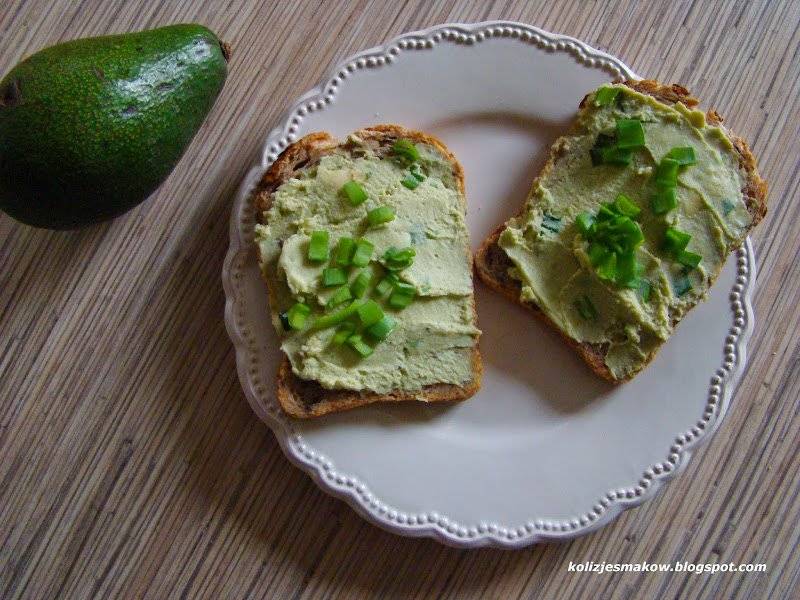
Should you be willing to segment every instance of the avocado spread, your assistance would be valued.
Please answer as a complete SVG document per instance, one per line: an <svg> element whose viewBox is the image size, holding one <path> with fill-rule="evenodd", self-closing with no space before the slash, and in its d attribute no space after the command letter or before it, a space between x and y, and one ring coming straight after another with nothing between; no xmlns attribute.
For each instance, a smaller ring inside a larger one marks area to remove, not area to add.
<svg viewBox="0 0 800 600"><path fill-rule="evenodd" d="M752 219L742 195L743 179L737 152L723 130L706 123L704 114L678 103L672 107L622 85L606 86L588 96L572 133L556 141L553 148L553 164L534 183L521 215L508 221L497 242L514 264L509 274L521 284L521 300L535 303L559 329L578 342L592 344L604 349L606 365L616 379L624 379L642 369L686 311L705 297L730 251L740 244ZM590 245L575 219L583 213L596 214L603 203L613 202L621 194L637 206L635 219L645 239L634 250L639 285L620 286L600 276L589 254ZM619 121L640 120L644 133L644 142L631 153L627 165L593 161L593 148L620 130ZM693 147L695 162L680 167L676 185L668 192L675 193L677 201L667 213L656 209L652 198L659 193L657 167L671 150ZM700 264L682 264L668 248L667 230L691 236L684 254Z"/></svg>
<svg viewBox="0 0 800 600"><path fill-rule="evenodd" d="M472 379L472 353L480 332L475 326L468 238L464 214L464 202L450 163L435 147L417 143L419 158L413 168L425 173L412 189L402 183L409 173L408 165L390 155L384 156L351 134L345 148L339 147L276 188L262 224L255 227L262 272L270 290L272 321L282 340L281 347L288 357L294 373L302 379L318 381L324 388L358 390L387 393L393 390L414 391L436 383L460 385ZM364 239L373 244L372 262L363 269L345 269L350 286L361 272L370 273L371 284L364 297L374 299L394 322L394 329L365 357L346 344L335 344L336 327L315 329L313 321L338 309L325 308L337 287L325 287L321 276L330 261L312 262L307 258L311 232L328 231L332 258L340 238ZM388 272L384 266L386 250L413 248L413 264L395 273L401 283L410 284L416 291L414 301L401 308L392 308L373 288ZM280 315L299 301L312 309L305 328L286 331ZM378 207L388 207L395 217L387 222L370 225L366 215ZM354 180L366 194L367 200L356 203L348 201L345 184Z"/></svg>

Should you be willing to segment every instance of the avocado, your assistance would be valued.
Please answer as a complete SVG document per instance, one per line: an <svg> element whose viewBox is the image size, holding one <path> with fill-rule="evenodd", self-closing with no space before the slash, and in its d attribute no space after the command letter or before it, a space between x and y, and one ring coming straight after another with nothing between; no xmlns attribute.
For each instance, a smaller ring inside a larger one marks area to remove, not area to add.
<svg viewBox="0 0 800 600"><path fill-rule="evenodd" d="M19 221L38 227L53 229L72 229L114 217L144 201L168 176L195 135L222 88L227 74L227 47L208 29L198 24L179 24L141 32L74 40L43 49L16 65L0 83L0 208Z"/></svg>

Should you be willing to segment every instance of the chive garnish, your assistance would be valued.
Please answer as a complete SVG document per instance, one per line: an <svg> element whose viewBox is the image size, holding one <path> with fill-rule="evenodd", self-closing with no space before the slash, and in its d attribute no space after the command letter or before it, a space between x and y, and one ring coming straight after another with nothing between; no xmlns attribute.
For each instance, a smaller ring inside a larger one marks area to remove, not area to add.
<svg viewBox="0 0 800 600"><path fill-rule="evenodd" d="M346 286L342 286L334 292L327 301L326 308L332 308L337 306L353 298L351 291L351 289Z"/></svg>
<svg viewBox="0 0 800 600"><path fill-rule="evenodd" d="M413 285L403 282L398 282L394 287L388 301L389 305L393 308L400 309L407 307L413 300L416 295L416 290Z"/></svg>
<svg viewBox="0 0 800 600"><path fill-rule="evenodd" d="M675 187L669 187L665 188L657 187L651 198L651 208L654 214L659 215L664 214L677 207L677 191Z"/></svg>
<svg viewBox="0 0 800 600"><path fill-rule="evenodd" d="M299 302L290 307L286 314L287 316L287 322L290 329L295 330L302 329L311 311L310 306Z"/></svg>
<svg viewBox="0 0 800 600"><path fill-rule="evenodd" d="M372 210L367 213L367 220L370 226L373 227L392 221L395 217L394 211L388 206L381 206Z"/></svg>
<svg viewBox="0 0 800 600"><path fill-rule="evenodd" d="M407 247L402 249L398 249L395 247L390 247L384 254L383 258L384 258L385 267L391 271L397 271L402 270L411 266L416 253L413 247Z"/></svg>
<svg viewBox="0 0 800 600"><path fill-rule="evenodd" d="M360 321L364 327L368 327L376 323L382 319L384 315L383 311L379 305L373 300L368 300L360 305L357 310L357 314Z"/></svg>
<svg viewBox="0 0 800 600"><path fill-rule="evenodd" d="M393 331L396 325L396 321L391 317L384 314L383 318L366 329L366 331L369 335L377 340L382 341Z"/></svg>
<svg viewBox="0 0 800 600"><path fill-rule="evenodd" d="M338 326L334 335L331 340L331 344L339 346L342 345L355 331L355 326L353 323L345 322Z"/></svg>
<svg viewBox="0 0 800 600"><path fill-rule="evenodd" d="M629 197L621 193L617 195L614 201L614 207L619 214L635 219L640 214L641 210Z"/></svg>
<svg viewBox="0 0 800 600"><path fill-rule="evenodd" d="M345 267L350 265L353 253L355 242L352 238L347 237L339 238L334 254L334 261L337 266Z"/></svg>
<svg viewBox="0 0 800 600"><path fill-rule="evenodd" d="M328 243L329 241L329 233L326 231L321 231L313 231L311 235L307 255L309 260L313 262L322 262L328 259L329 253Z"/></svg>
<svg viewBox="0 0 800 600"><path fill-rule="evenodd" d="M389 273L376 285L375 290L375 294L380 297L386 296L389 292L393 290L395 286L399 281L396 275Z"/></svg>
<svg viewBox="0 0 800 600"><path fill-rule="evenodd" d="M686 250L682 250L676 254L676 261L689 269L693 269L697 267L702 260L702 256L698 254Z"/></svg>
<svg viewBox="0 0 800 600"><path fill-rule="evenodd" d="M350 287L350 291L355 298L362 298L365 294L368 287L371 281L372 276L370 272L366 270L364 270L357 275Z"/></svg>
<svg viewBox="0 0 800 600"><path fill-rule="evenodd" d="M357 267L366 267L369 263L374 249L374 245L366 239L360 238L355 241L354 250L351 259L351 264Z"/></svg>
<svg viewBox="0 0 800 600"><path fill-rule="evenodd" d="M673 187L677 186L677 177L680 164L679 162L671 158L663 158L657 166L654 178L656 184L664 188Z"/></svg>
<svg viewBox="0 0 800 600"><path fill-rule="evenodd" d="M420 184L420 180L415 177L410 172L401 180L401 184L409 190L413 190L417 188Z"/></svg>
<svg viewBox="0 0 800 600"><path fill-rule="evenodd" d="M360 300L355 300L346 307L334 313L317 318L311 325L311 328L316 330L331 327L340 323L355 315L360 305L364 302ZM348 295L350 293L347 287L339 288L347 291Z"/></svg>
<svg viewBox="0 0 800 600"><path fill-rule="evenodd" d="M639 148L645 146L645 136L642 124L638 119L618 119L616 122L616 129L617 147L623 149Z"/></svg>
<svg viewBox="0 0 800 600"><path fill-rule="evenodd" d="M347 340L347 344L354 350L363 358L370 356L373 352L373 348L365 342L360 334L352 334Z"/></svg>
<svg viewBox="0 0 800 600"><path fill-rule="evenodd" d="M409 171L414 178L421 182L427 177L421 172L421 168L419 163L415 163L410 166Z"/></svg>
<svg viewBox="0 0 800 600"><path fill-rule="evenodd" d="M416 146L410 140L401 138L395 141L392 147L392 152L398 157L409 163L413 163L420 160L420 154Z"/></svg>
<svg viewBox="0 0 800 600"><path fill-rule="evenodd" d="M696 164L696 160L694 148L690 146L686 147L676 147L671 149L665 156L665 158L669 158L674 160L683 166Z"/></svg>
<svg viewBox="0 0 800 600"><path fill-rule="evenodd" d="M352 180L345 183L340 190L341 192L352 206L357 206L363 203L367 198L367 193L358 182Z"/></svg>
<svg viewBox="0 0 800 600"><path fill-rule="evenodd" d="M702 255L687 251L686 248L692 236L685 232L680 231L672 227L667 227L664 234L663 249L677 262L690 270L696 268L702 260Z"/></svg>
<svg viewBox="0 0 800 600"><path fill-rule="evenodd" d="M594 100L596 106L606 106L612 103L619 93L621 89L614 87L605 86L596 91Z"/></svg>
<svg viewBox="0 0 800 600"><path fill-rule="evenodd" d="M323 287L330 287L342 285L347 282L347 275L343 269L339 267L329 267L322 270L322 281Z"/></svg>

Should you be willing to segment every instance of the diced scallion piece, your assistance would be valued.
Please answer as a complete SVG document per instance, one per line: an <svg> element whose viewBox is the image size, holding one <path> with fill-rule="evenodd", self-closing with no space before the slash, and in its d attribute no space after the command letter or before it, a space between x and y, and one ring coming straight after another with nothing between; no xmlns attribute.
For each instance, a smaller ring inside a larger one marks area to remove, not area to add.
<svg viewBox="0 0 800 600"><path fill-rule="evenodd" d="M334 254L334 261L337 266L345 267L350 265L353 253L355 242L352 238L346 237L341 237L338 242Z"/></svg>
<svg viewBox="0 0 800 600"><path fill-rule="evenodd" d="M696 163L694 148L690 146L685 147L676 147L671 149L665 156L678 162L680 166L692 165Z"/></svg>
<svg viewBox="0 0 800 600"><path fill-rule="evenodd" d="M651 198L651 208L654 214L659 215L667 213L677 207L677 192L675 187L670 187L664 188L658 187Z"/></svg>
<svg viewBox="0 0 800 600"><path fill-rule="evenodd" d="M339 267L329 267L322 270L322 283L324 287L332 287L342 285L347 282L347 275L343 269Z"/></svg>
<svg viewBox="0 0 800 600"><path fill-rule="evenodd" d="M645 279L640 279L639 282L638 291L644 302L649 302L652 286L649 280Z"/></svg>
<svg viewBox="0 0 800 600"><path fill-rule="evenodd" d="M631 199L624 194L620 193L617 196L614 202L615 209L620 214L632 218L632 219L636 217L640 214L641 210Z"/></svg>
<svg viewBox="0 0 800 600"><path fill-rule="evenodd" d="M385 296L391 292L399 281L396 275L389 273L376 285L375 290L375 294L381 297Z"/></svg>
<svg viewBox="0 0 800 600"><path fill-rule="evenodd" d="M329 232L322 230L312 232L310 239L308 251L308 259L313 262L322 262L328 259L329 253Z"/></svg>
<svg viewBox="0 0 800 600"><path fill-rule="evenodd" d="M683 275L677 279L673 280L673 287L676 294L679 297L684 295L692 289L691 283L689 279L686 275Z"/></svg>
<svg viewBox="0 0 800 600"><path fill-rule="evenodd" d="M373 352L373 348L366 343L363 338L360 334L352 334L347 340L347 344L354 350L363 358L370 356Z"/></svg>
<svg viewBox="0 0 800 600"><path fill-rule="evenodd" d="M366 300L357 310L358 317L361 323L364 327L368 327L381 320L384 315L383 311L379 305L373 300Z"/></svg>
<svg viewBox="0 0 800 600"><path fill-rule="evenodd" d="M346 307L328 315L323 316L315 320L311 325L311 329L323 329L337 325L355 315L359 307L364 302L359 300L355 300ZM340 289L346 290L349 295L349 290L346 286Z"/></svg>
<svg viewBox="0 0 800 600"><path fill-rule="evenodd" d="M657 184L662 187L675 187L677 184L677 179L680 163L672 158L663 158L656 168L656 172L654 177Z"/></svg>
<svg viewBox="0 0 800 600"><path fill-rule="evenodd" d="M398 282L394 287L388 301L390 307L400 309L407 307L413 300L416 295L416 290L413 285L403 282Z"/></svg>
<svg viewBox="0 0 800 600"><path fill-rule="evenodd" d="M369 335L377 340L381 341L386 339L396 326L396 321L388 315L384 315L381 320L368 327L366 331Z"/></svg>
<svg viewBox="0 0 800 600"><path fill-rule="evenodd" d="M693 269L697 267L702 260L702 256L698 254L686 250L682 250L676 254L676 258L677 262L689 269Z"/></svg>
<svg viewBox="0 0 800 600"><path fill-rule="evenodd" d="M622 166L629 165L632 159L632 150L615 146L611 147L600 148L598 153L599 161L597 164L608 164Z"/></svg>
<svg viewBox="0 0 800 600"><path fill-rule="evenodd" d="M597 90L595 94L595 106L606 106L612 103L616 98L620 91L618 87L604 86Z"/></svg>
<svg viewBox="0 0 800 600"><path fill-rule="evenodd" d="M352 206L357 206L363 203L367 198L367 193L359 183L351 180L345 183L341 188L341 192Z"/></svg>
<svg viewBox="0 0 800 600"><path fill-rule="evenodd" d="M685 249L691 239L691 235L687 233L678 230L672 227L668 227L665 232L664 241L664 249L669 252L676 253Z"/></svg>
<svg viewBox="0 0 800 600"><path fill-rule="evenodd" d="M355 325L349 322L345 322L338 326L334 335L332 338L331 343L338 346L342 345L355 331Z"/></svg>
<svg viewBox="0 0 800 600"><path fill-rule="evenodd" d="M600 278L605 280L614 281L617 273L617 252L611 252L597 265L596 270L597 273Z"/></svg>
<svg viewBox="0 0 800 600"><path fill-rule="evenodd" d="M412 173L408 173L401 181L401 184L408 189L413 190L417 188L420 184L420 180L414 177Z"/></svg>
<svg viewBox="0 0 800 600"><path fill-rule="evenodd" d="M371 280L372 275L368 270L364 270L357 275L350 287L350 291L355 298L362 298L365 294Z"/></svg>
<svg viewBox="0 0 800 600"><path fill-rule="evenodd" d="M290 307L287 313L287 321L290 329L295 330L299 330L303 328L309 315L310 315L311 310L309 306L299 302Z"/></svg>
<svg viewBox="0 0 800 600"><path fill-rule="evenodd" d="M328 300L326 306L328 308L332 308L337 306L353 298L350 288L346 286L342 286L334 292L334 293Z"/></svg>
<svg viewBox="0 0 800 600"><path fill-rule="evenodd" d="M354 250L351 259L351 265L358 267L366 267L369 263L374 249L374 245L366 239L360 238L355 241Z"/></svg>
<svg viewBox="0 0 800 600"><path fill-rule="evenodd" d="M392 153L410 164L420 160L420 153L414 143L407 139L402 138L395 141L392 147Z"/></svg>
<svg viewBox="0 0 800 600"><path fill-rule="evenodd" d="M367 219L369 226L374 227L391 221L396 217L394 212L389 206L380 206L374 209L373 209L367 213Z"/></svg>
<svg viewBox="0 0 800 600"><path fill-rule="evenodd" d="M576 220L576 226L578 230L585 239L588 236L593 228L595 219L589 212L584 212L577 215Z"/></svg>
<svg viewBox="0 0 800 600"><path fill-rule="evenodd" d="M385 251L383 258L386 268L391 271L398 271L410 267L413 263L413 259L416 254L414 248L408 247L401 249L395 247L391 247Z"/></svg>
<svg viewBox="0 0 800 600"><path fill-rule="evenodd" d="M421 182L427 177L421 172L421 166L417 163L413 163L409 169L409 171L414 178Z"/></svg>
<svg viewBox="0 0 800 600"><path fill-rule="evenodd" d="M642 124L638 119L619 119L616 121L617 147L624 149L644 147L645 143L645 136Z"/></svg>
<svg viewBox="0 0 800 600"><path fill-rule="evenodd" d="M575 308L583 319L593 321L597 319L598 314L596 309L590 298L585 294L575 299L574 304Z"/></svg>

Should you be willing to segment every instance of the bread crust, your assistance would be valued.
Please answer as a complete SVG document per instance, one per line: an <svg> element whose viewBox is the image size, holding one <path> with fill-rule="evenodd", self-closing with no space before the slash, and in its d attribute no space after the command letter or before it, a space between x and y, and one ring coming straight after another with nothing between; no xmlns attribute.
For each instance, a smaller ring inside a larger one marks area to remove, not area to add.
<svg viewBox="0 0 800 600"><path fill-rule="evenodd" d="M472 352L472 378L462 385L448 384L433 384L416 391L394 390L384 395L366 391L324 389L318 382L303 380L293 372L288 357L284 356L276 376L276 394L282 409L291 416L299 418L309 418L354 408L376 402L420 401L431 402L464 400L475 394L480 387L483 369L477 341ZM311 133L287 147L263 175L254 192L254 201L258 222L263 224L264 214L271 205L273 192L300 170L320 160L324 155L341 146L347 147L347 142L340 142L325 132ZM388 153L395 139L404 138L435 147L450 163L463 202L465 202L465 191L463 169L455 157L440 140L422 132L411 130L392 124L382 124L357 130L353 133L380 153ZM468 246L465 250L465 256L471 273L473 268L472 255ZM267 285L270 302L274 302L275 293ZM477 321L473 296L472 308L473 320Z"/></svg>
<svg viewBox="0 0 800 600"><path fill-rule="evenodd" d="M498 293L529 310L544 323L557 331L567 344L577 352L595 374L611 383L618 384L632 379L641 369L623 378L616 378L605 363L605 354L608 349L607 345L593 344L576 341L560 329L535 303L521 300L521 283L507 273L514 264L498 244L499 236L505 228L505 224L500 224L487 239L483 241L475 256L476 271L483 282ZM763 219L767 210L767 184L758 173L755 159L745 140L725 129L739 156L739 168L747 174L742 190L746 205L753 219L748 232ZM679 102L690 108L697 106L699 101L690 94L686 88L676 84L666 85L653 80L628 80L619 82L640 93L649 95L666 104L675 104ZM554 144L547 163L534 182L545 176L554 168L559 149ZM713 108L705 114L709 123L722 127L723 118ZM651 362L657 353L658 347L650 354L642 365L642 369ZM584 106L588 95L580 102L580 108ZM516 215L521 215L524 205Z"/></svg>

